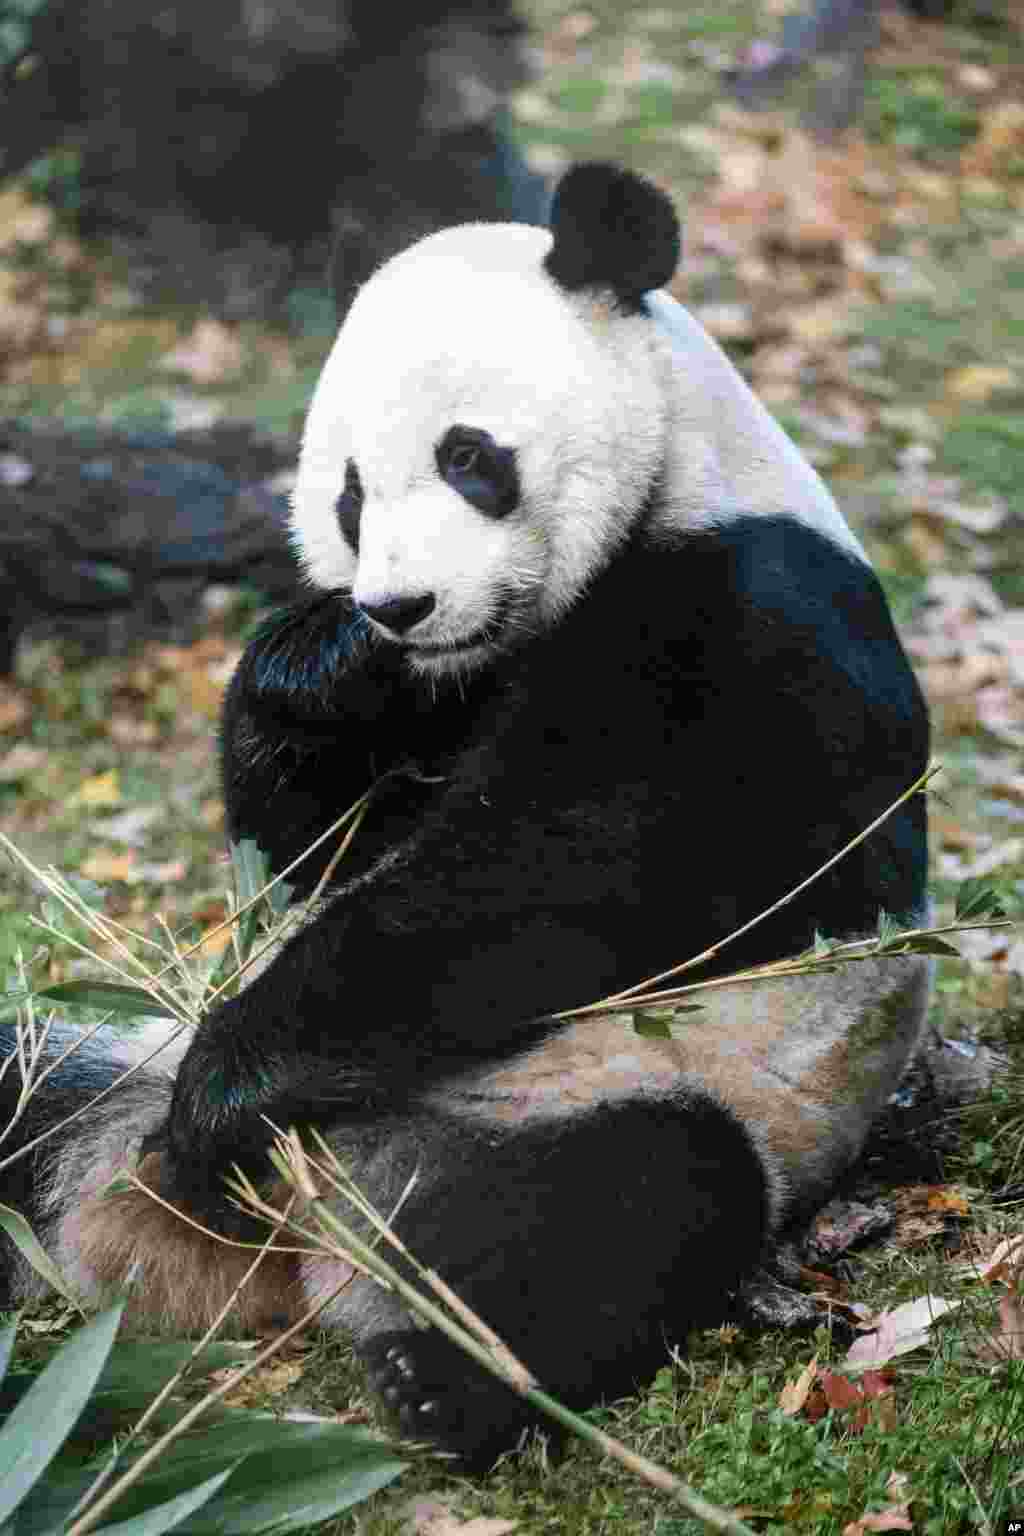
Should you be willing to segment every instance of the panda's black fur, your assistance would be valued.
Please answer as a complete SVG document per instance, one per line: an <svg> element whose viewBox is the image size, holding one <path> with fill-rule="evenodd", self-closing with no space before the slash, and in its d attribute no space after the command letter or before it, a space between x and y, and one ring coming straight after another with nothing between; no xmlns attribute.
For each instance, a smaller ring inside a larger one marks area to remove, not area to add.
<svg viewBox="0 0 1024 1536"><path fill-rule="evenodd" d="M713 1321L773 1235L822 1198L851 1159L915 1046L927 995L926 961L876 962L831 976L711 991L679 1042L645 1041L619 1019L550 1019L658 974L734 931L814 870L884 810L925 768L926 713L876 579L810 471L780 441L712 344L697 336L694 389L720 390L753 435L731 480L726 441L714 482L699 451L712 436L681 407L624 476L584 563L559 544L563 516L530 497L564 484L589 433L608 433L583 404L560 470L537 472L525 441L513 445L523 504L512 512L475 512L466 486L495 473L506 432L493 412L459 406L461 457L433 448L439 429L424 426L407 491L381 491L394 467L357 442L363 380L331 382L361 333L351 321L311 411L294 511L299 543L319 592L267 623L248 647L228 692L223 721L224 787L232 839L255 838L279 872L376 781L366 824L316 914L248 987L202 1023L169 1088L146 1078L66 1144L44 1199L54 1249L83 1289L100 1296L141 1260L140 1317L175 1327L198 1326L237 1274L220 1251L153 1217L139 1194L102 1196L111 1171L127 1157L161 1194L217 1227L234 1228L221 1177L236 1160L260 1173L270 1121L322 1126L377 1205L389 1209L420 1170L396 1223L404 1242L498 1330L548 1390L576 1406L631 1389L692 1326ZM652 328L671 300L640 297L672 274L679 236L667 200L640 180L599 166L569 175L556 203L553 249L523 233L525 280L565 310L566 344L611 337L637 382L664 380L666 351ZM485 1466L529 1422L520 1400L410 1321L395 1300L358 1279L328 1308L328 1320L352 1330L377 1392L403 1429ZM802 950L814 937L873 931L880 911L908 917L923 910L926 859L921 799L909 802L825 877L725 951L705 976ZM686 510L675 447L711 485L772 482L806 488L808 505L733 505L706 520ZM247 1320L295 1311L338 1279L335 1268L281 1259ZM398 260L502 258L494 237L465 230ZM541 547L560 582L558 611L546 616L544 579L500 574L504 538L524 562ZM490 586L446 552L453 519L498 562ZM415 296L418 269L393 265L368 285L378 296ZM314 889L337 844L329 841L291 877L301 896ZM430 571L436 610L389 634ZM366 482L359 553L351 547L350 462ZM457 267L453 285L472 325L472 295Z"/></svg>

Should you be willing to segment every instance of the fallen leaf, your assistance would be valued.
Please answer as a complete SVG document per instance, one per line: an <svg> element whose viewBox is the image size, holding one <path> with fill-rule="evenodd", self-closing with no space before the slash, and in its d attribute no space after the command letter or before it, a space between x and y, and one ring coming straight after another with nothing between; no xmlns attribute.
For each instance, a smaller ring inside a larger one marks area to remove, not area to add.
<svg viewBox="0 0 1024 1536"><path fill-rule="evenodd" d="M231 931L227 928L219 928L215 926L209 930L209 937L206 936L206 932L200 937L198 952L208 959L218 957L227 949L231 942Z"/></svg>
<svg viewBox="0 0 1024 1536"><path fill-rule="evenodd" d="M708 332L717 339L725 341L749 341L754 339L757 333L752 311L749 305L737 303L718 303L701 305L695 311L696 317Z"/></svg>
<svg viewBox="0 0 1024 1536"><path fill-rule="evenodd" d="M899 1508L894 1507L877 1513L867 1513L857 1521L849 1523L844 1527L843 1536L864 1536L867 1532L904 1531L913 1531L913 1525L909 1517Z"/></svg>
<svg viewBox="0 0 1024 1536"><path fill-rule="evenodd" d="M400 1536L502 1536L518 1527L518 1521L477 1516L464 1521L454 1514L449 1506L433 1498L415 1498L399 1512L404 1517Z"/></svg>
<svg viewBox="0 0 1024 1536"><path fill-rule="evenodd" d="M11 730L24 724L28 717L29 709L27 699L13 686L0 681L0 731Z"/></svg>
<svg viewBox="0 0 1024 1536"><path fill-rule="evenodd" d="M165 371L184 374L198 385L209 385L219 383L239 373L245 361L245 351L237 335L219 320L207 316L198 320L191 333L159 360L158 366Z"/></svg>
<svg viewBox="0 0 1024 1536"><path fill-rule="evenodd" d="M964 1196L953 1186L935 1187L929 1191L927 1198L927 1210L963 1216L969 1215L969 1205Z"/></svg>
<svg viewBox="0 0 1024 1536"><path fill-rule="evenodd" d="M810 305L793 310L785 318L786 329L791 337L809 347L818 348L844 339L857 329L857 310L845 296L835 298L824 298Z"/></svg>
<svg viewBox="0 0 1024 1536"><path fill-rule="evenodd" d="M995 393L1016 389L1019 376L1009 367L974 364L959 369L946 376L945 389L947 396L959 403L986 404Z"/></svg>
<svg viewBox="0 0 1024 1536"><path fill-rule="evenodd" d="M1024 855L1024 838L1018 837L1007 839L984 852L971 861L963 865L961 879L974 879L986 876L1008 865L1018 864Z"/></svg>
<svg viewBox="0 0 1024 1536"><path fill-rule="evenodd" d="M1024 698L1019 691L999 686L994 686L980 690L977 696L977 709L978 720L996 739L1024 748Z"/></svg>
<svg viewBox="0 0 1024 1536"><path fill-rule="evenodd" d="M824 1295L830 1298L842 1296L844 1289L842 1282L835 1276L824 1271L803 1266L799 1267L799 1278L801 1286L806 1289L810 1289L815 1295Z"/></svg>
<svg viewBox="0 0 1024 1536"><path fill-rule="evenodd" d="M117 881L127 882L133 877L134 854L131 850L123 854L100 850L84 860L79 867L80 873L87 878L101 884Z"/></svg>
<svg viewBox="0 0 1024 1536"><path fill-rule="evenodd" d="M105 841L127 844L133 847L144 846L145 834L155 825L166 817L166 808L160 805L150 805L133 808L96 824L96 830Z"/></svg>
<svg viewBox="0 0 1024 1536"><path fill-rule="evenodd" d="M130 879L131 883L148 883L161 886L178 883L186 878L188 871L188 864L181 859L158 863L145 863L134 866Z"/></svg>
<svg viewBox="0 0 1024 1536"><path fill-rule="evenodd" d="M1024 102L1009 100L998 104L983 115L979 135L961 156L961 170L965 177L984 175L999 167L1002 161L1024 148Z"/></svg>
<svg viewBox="0 0 1024 1536"><path fill-rule="evenodd" d="M0 758L0 783L12 783L36 773L47 759L47 752L42 748L33 746L28 743L19 743Z"/></svg>
<svg viewBox="0 0 1024 1536"><path fill-rule="evenodd" d="M936 530L930 518L915 514L903 532L903 539L911 553L920 565L925 568L934 568L948 562L949 554L945 538L941 532Z"/></svg>
<svg viewBox="0 0 1024 1536"><path fill-rule="evenodd" d="M98 807L119 805L122 799L118 771L114 769L93 776L83 781L69 799L68 804L72 807Z"/></svg>
<svg viewBox="0 0 1024 1536"><path fill-rule="evenodd" d="M930 509L933 516L978 535L984 536L995 532L1008 520L1009 509L1005 502L997 501L984 505L966 505L951 498L934 502Z"/></svg>
<svg viewBox="0 0 1024 1536"><path fill-rule="evenodd" d="M778 1397L778 1406L786 1416L795 1416L803 1409L817 1372L818 1357L814 1356L795 1381L786 1383Z"/></svg>
<svg viewBox="0 0 1024 1536"><path fill-rule="evenodd" d="M844 1412L857 1408L863 1400L863 1394L859 1386L843 1375L829 1371L821 1371L818 1376L827 1404L833 1411Z"/></svg>
<svg viewBox="0 0 1024 1536"><path fill-rule="evenodd" d="M910 1518L908 1480L906 1474L894 1471L888 1480L886 1490L891 1502L878 1512L867 1512L858 1520L844 1526L843 1536L864 1536L867 1532L886 1531L913 1531L913 1524Z"/></svg>
<svg viewBox="0 0 1024 1536"><path fill-rule="evenodd" d="M999 1300L998 1309L1000 1324L998 1333L994 1337L994 1344L1001 1358L1008 1359L1024 1359L1024 1307L1019 1296L1012 1292L1008 1292Z"/></svg>
<svg viewBox="0 0 1024 1536"><path fill-rule="evenodd" d="M1001 1240L987 1260L979 1264L973 1262L965 1267L963 1272L990 1284L999 1281L1011 1281L1019 1272L1024 1271L1024 1235L1018 1235Z"/></svg>
<svg viewBox="0 0 1024 1536"><path fill-rule="evenodd" d="M233 1407L245 1406L261 1399L280 1395L300 1379L303 1373L303 1363L298 1360L277 1361L257 1369L244 1378L236 1389L227 1394L224 1400L227 1405ZM211 1372L211 1379L224 1381L237 1372L238 1368L232 1368L225 1372Z"/></svg>
<svg viewBox="0 0 1024 1536"><path fill-rule="evenodd" d="M974 64L969 64L958 67L956 74L957 83L967 90L982 92L986 92L994 89L997 83L997 78L991 70L983 66Z"/></svg>
<svg viewBox="0 0 1024 1536"><path fill-rule="evenodd" d="M846 1364L853 1366L874 1367L883 1365L892 1359L920 1347L928 1342L931 1324L944 1314L961 1306L962 1302L927 1294L881 1314L878 1329L856 1340L846 1355Z"/></svg>
<svg viewBox="0 0 1024 1536"><path fill-rule="evenodd" d="M977 847L978 837L953 817L944 813L935 813L930 823L932 833L935 840L942 848L957 852L965 852Z"/></svg>

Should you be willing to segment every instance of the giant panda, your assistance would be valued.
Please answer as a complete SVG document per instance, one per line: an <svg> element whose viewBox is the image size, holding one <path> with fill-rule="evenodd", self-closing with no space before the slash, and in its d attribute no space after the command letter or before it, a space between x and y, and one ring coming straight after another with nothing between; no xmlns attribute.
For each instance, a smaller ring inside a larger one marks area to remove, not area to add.
<svg viewBox="0 0 1024 1536"><path fill-rule="evenodd" d="M377 1207L389 1211L419 1172L395 1222L401 1238L499 1332L550 1393L577 1407L632 1390L693 1327L713 1323L773 1241L829 1194L916 1048L928 999L924 958L877 959L827 974L709 989L668 1041L636 1032L627 1014L579 1014L583 1005L634 987L730 934L806 877L884 810L926 767L927 716L875 574L821 482L700 326L663 289L677 265L679 230L669 199L643 179L600 164L572 168L558 186L550 227L472 224L435 233L385 263L356 295L314 394L302 443L292 520L310 594L268 622L249 644L227 693L223 722L224 783L231 837L255 839L280 871L374 783L366 826L309 919L243 992L203 1020L171 1079L142 1073L77 1125L23 1195L74 1285L97 1301L132 1277L137 1323L192 1332L209 1322L252 1256L211 1241L140 1192L106 1187L126 1162L166 1201L216 1229L240 1231L221 1178L233 1162L266 1179L267 1122L321 1127ZM531 1422L523 1402L410 1318L395 1296L356 1276L327 1307L328 1323L352 1334L373 1388L402 1432L485 1468ZM913 797L832 870L718 956L704 976L802 951L815 937L873 932L880 913L918 919L926 897L923 804ZM280 1253L242 1294L243 1329L293 1316L346 1277L335 1262ZM291 878L308 895L334 852L330 839Z"/></svg>

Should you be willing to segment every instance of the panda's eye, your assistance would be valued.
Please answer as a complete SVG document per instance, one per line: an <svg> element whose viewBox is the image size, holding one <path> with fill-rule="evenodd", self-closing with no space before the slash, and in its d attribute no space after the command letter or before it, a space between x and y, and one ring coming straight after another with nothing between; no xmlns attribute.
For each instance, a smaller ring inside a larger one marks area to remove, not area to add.
<svg viewBox="0 0 1024 1536"><path fill-rule="evenodd" d="M340 531L353 552L358 554L360 525L364 494L358 469L353 459L349 458L346 463L346 472L343 492L337 499L335 510Z"/></svg>
<svg viewBox="0 0 1024 1536"><path fill-rule="evenodd" d="M462 444L455 446L450 453L448 460L448 470L457 474L470 474L476 467L480 457L480 451L476 445Z"/></svg>
<svg viewBox="0 0 1024 1536"><path fill-rule="evenodd" d="M468 502L487 516L496 518L505 516L518 505L520 492L515 450L498 444L490 434L482 429L454 425L437 444L435 455L438 471L442 478Z"/></svg>

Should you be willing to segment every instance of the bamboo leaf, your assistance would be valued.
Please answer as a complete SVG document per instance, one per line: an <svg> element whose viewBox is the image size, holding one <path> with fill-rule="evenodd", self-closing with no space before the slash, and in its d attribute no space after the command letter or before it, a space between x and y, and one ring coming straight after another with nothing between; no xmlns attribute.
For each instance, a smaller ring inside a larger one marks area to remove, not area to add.
<svg viewBox="0 0 1024 1536"><path fill-rule="evenodd" d="M924 934L916 937L907 939L905 945L906 952L912 954L938 955L943 956L950 955L957 958L961 958L959 950L951 943L934 935Z"/></svg>
<svg viewBox="0 0 1024 1536"><path fill-rule="evenodd" d="M0 1468L4 1469L0 1489L0 1524L7 1520L46 1470L83 1412L113 1344L123 1311L123 1301L99 1314L79 1329L46 1366L0 1428Z"/></svg>
<svg viewBox="0 0 1024 1536"><path fill-rule="evenodd" d="M395 1479L404 1468L393 1447L368 1432L330 1420L284 1421L265 1414L244 1414L213 1425L176 1443L144 1482L125 1494L125 1507L176 1493L229 1462L237 1468L229 1486L180 1527L191 1536L252 1536L271 1527L276 1535L334 1517Z"/></svg>
<svg viewBox="0 0 1024 1536"><path fill-rule="evenodd" d="M178 1015L154 998L151 993L140 987L97 980L82 979L58 984L37 991L34 995L51 1003L75 1006L86 1006L108 1012L112 1011L124 1017L136 1018L143 1015L173 1019Z"/></svg>
<svg viewBox="0 0 1024 1536"><path fill-rule="evenodd" d="M0 1329L0 1381L4 1379L12 1353L17 1331L18 1314L9 1324Z"/></svg>
<svg viewBox="0 0 1024 1536"><path fill-rule="evenodd" d="M675 1018L680 1014L703 1011L705 1004L681 1004L654 1010L635 1010L633 1016L633 1030L643 1038L670 1040L674 1038L672 1025Z"/></svg>
<svg viewBox="0 0 1024 1536"><path fill-rule="evenodd" d="M123 1521L100 1527L97 1536L158 1536L180 1524L196 1511L209 1502L241 1463L237 1463L200 1484L196 1488ZM51 1536L61 1536L60 1531L54 1531Z"/></svg>
<svg viewBox="0 0 1024 1536"><path fill-rule="evenodd" d="M992 886L991 882L981 878L964 880L957 889L955 912L956 920L974 919L990 916L994 917L1002 914L1002 903L999 892Z"/></svg>
<svg viewBox="0 0 1024 1536"><path fill-rule="evenodd" d="M247 838L230 845L230 853L235 881L238 906L244 907L259 894L271 878L268 860L254 839Z"/></svg>
<svg viewBox="0 0 1024 1536"><path fill-rule="evenodd" d="M5 1231L32 1269L44 1279L50 1287L63 1296L76 1308L80 1307L79 1301L69 1288L63 1276L39 1242L25 1217L11 1207L0 1204L0 1227Z"/></svg>

